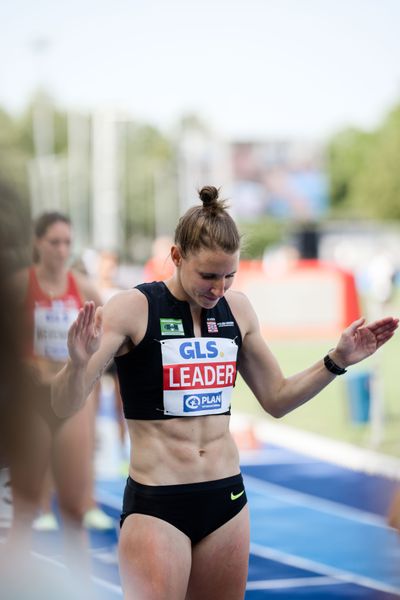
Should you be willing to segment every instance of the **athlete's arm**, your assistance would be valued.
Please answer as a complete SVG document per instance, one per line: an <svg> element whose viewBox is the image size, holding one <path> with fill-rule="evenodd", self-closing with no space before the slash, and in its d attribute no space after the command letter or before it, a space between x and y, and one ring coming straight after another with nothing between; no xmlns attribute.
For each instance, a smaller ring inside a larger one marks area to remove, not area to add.
<svg viewBox="0 0 400 600"><path fill-rule="evenodd" d="M239 365L239 371L243 378L250 388L265 411L276 417L281 417L312 398L331 382L336 376L327 370L322 359L310 367L288 378L284 377L277 361L262 337L257 317L247 298L242 295L240 310L240 315L245 315L245 327ZM367 325L364 324L364 319L357 320L344 330L336 347L330 354L335 363L344 368L361 361L372 354L392 337L398 326L399 320L388 317Z"/></svg>
<svg viewBox="0 0 400 600"><path fill-rule="evenodd" d="M52 384L52 404L54 412L61 418L69 417L81 408L96 382L101 376L108 364L129 339L137 344L147 322L146 307L143 300L144 296L136 290L118 293L103 307L95 308L94 302L86 302L84 306L79 312L78 317L71 326L68 335L69 360L63 368L55 377Z"/></svg>
<svg viewBox="0 0 400 600"><path fill-rule="evenodd" d="M93 301L95 304L95 306L100 306L104 304L101 299L101 297L96 287L88 277L80 273L73 271L74 276L77 282L79 290L84 301Z"/></svg>

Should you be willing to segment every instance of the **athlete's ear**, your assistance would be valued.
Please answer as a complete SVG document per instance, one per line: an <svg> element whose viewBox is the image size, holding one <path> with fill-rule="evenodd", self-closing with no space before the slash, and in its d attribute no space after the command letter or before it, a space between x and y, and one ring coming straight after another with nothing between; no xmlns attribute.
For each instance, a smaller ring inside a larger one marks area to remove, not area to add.
<svg viewBox="0 0 400 600"><path fill-rule="evenodd" d="M178 245L173 245L171 248L171 258L173 262L176 267L180 266L182 259L182 255L181 250Z"/></svg>

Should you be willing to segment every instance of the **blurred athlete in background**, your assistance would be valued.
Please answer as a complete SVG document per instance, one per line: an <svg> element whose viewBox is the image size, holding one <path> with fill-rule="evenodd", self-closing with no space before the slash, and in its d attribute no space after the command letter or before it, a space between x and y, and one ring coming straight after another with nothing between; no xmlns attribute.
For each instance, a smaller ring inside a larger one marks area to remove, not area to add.
<svg viewBox="0 0 400 600"><path fill-rule="evenodd" d="M44 481L50 465L57 494L60 513L64 523L64 540L68 564L79 571L84 569L86 557L86 537L82 527L88 501L93 491L93 458L95 406L92 394L85 406L70 419L63 420L56 417L50 403L50 382L56 373L61 369L67 358L67 331L85 301L92 300L97 307L102 303L99 294L88 278L78 272L71 271L68 266L71 252L72 230L69 218L57 212L43 213L36 221L34 232L34 265L16 273L13 279L15 297L21 311L24 325L23 353L25 364L29 370L31 385L31 398L35 413L35 427L31 436L33 463L25 472L21 464L18 473L11 467L11 478L14 514L9 541L25 539L28 546L27 532L29 523L32 524L42 502L49 504L48 494L52 492ZM35 490L35 502L24 503L24 487Z"/></svg>

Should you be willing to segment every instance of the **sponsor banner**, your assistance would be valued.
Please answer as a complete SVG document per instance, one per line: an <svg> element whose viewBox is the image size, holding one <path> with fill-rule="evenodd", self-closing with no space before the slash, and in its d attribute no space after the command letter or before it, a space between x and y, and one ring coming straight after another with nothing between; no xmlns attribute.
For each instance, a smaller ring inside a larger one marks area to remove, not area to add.
<svg viewBox="0 0 400 600"><path fill-rule="evenodd" d="M225 338L185 338L185 340L170 339L161 341L163 366L164 404L164 413L180 416L219 414L229 411L232 392L236 377L236 360L238 348L234 340Z"/></svg>

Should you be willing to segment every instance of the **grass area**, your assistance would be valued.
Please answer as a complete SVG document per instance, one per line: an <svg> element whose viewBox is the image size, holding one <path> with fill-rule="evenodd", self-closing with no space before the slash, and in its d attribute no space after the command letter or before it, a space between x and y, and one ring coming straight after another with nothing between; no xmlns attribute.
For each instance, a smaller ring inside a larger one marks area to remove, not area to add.
<svg viewBox="0 0 400 600"><path fill-rule="evenodd" d="M286 416L281 421L285 424L332 438L352 443L366 448L371 447L371 424L353 423L350 416L346 375L337 378L315 398ZM384 425L383 440L373 449L400 458L400 387L399 383L400 361L400 332L376 353L377 354L350 368L349 372L357 370L371 372L376 371L380 376L384 402ZM272 342L269 345L277 358L285 375L289 376L309 366L324 356L329 349L335 345L336 340L316 341L299 341ZM266 418L271 418L263 411L250 391L239 376L233 402L233 409Z"/></svg>

